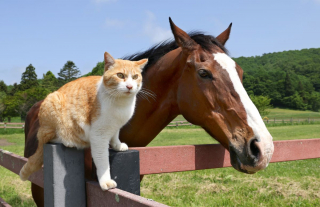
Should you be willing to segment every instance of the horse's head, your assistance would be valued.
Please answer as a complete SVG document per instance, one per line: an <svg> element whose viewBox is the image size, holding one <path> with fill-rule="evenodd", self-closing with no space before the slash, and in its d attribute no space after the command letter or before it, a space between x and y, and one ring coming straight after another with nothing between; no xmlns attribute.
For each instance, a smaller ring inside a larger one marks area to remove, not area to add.
<svg viewBox="0 0 320 207"><path fill-rule="evenodd" d="M274 149L272 137L266 128L257 109L250 99L242 84L242 76L243 72L240 66L235 63L225 52L224 45L229 37L231 26L215 39L209 36L207 40L210 43L204 46L197 43L185 32L176 26L170 19L171 28L176 42L182 50L181 55L186 61L183 71L178 84L177 96L178 106L181 114L189 121L194 124L199 125L203 128L213 137L221 143L230 153L232 166L239 171L249 173L254 173L266 167L271 159Z"/></svg>

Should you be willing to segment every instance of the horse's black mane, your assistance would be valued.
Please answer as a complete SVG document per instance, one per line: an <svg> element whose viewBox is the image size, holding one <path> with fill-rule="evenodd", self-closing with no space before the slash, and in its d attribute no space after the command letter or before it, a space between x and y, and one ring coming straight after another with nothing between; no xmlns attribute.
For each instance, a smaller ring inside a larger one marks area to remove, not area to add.
<svg viewBox="0 0 320 207"><path fill-rule="evenodd" d="M178 48L178 46L175 41L174 39L168 39L166 40L161 42L157 44L156 44L147 50L123 57L122 58L122 59L135 61L140 60L146 58L148 58L148 63L144 69L144 72L151 66L155 63L163 56L167 53L177 48ZM210 51L212 50L212 46L215 45L219 47L226 53L228 53L227 49L213 36L209 35L205 35L203 32L197 31L193 31L188 33L189 36L206 51Z"/></svg>

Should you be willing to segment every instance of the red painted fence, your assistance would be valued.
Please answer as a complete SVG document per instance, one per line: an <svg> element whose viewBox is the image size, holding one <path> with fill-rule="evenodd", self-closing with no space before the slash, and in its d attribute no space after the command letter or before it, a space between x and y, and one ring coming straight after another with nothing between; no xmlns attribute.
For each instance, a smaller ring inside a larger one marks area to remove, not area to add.
<svg viewBox="0 0 320 207"><path fill-rule="evenodd" d="M231 166L229 152L220 145L218 144L213 144L209 145L193 145L177 146L129 148L140 151L140 174L142 175L175 172L196 170L218 168L227 167ZM161 204L136 195L131 194L121 190L117 189L106 191L101 191L97 182L87 182L87 206L96 206L110 204L111 206L115 205L119 205L117 199L121 199L123 207L129 205L139 206L166 206ZM280 162L316 158L320 158L320 139L307 139L303 140L274 141L275 151L270 162ZM27 159L0 149L0 164L18 175L21 168ZM31 176L29 180L34 183L42 187L43 185L43 170L40 170Z"/></svg>

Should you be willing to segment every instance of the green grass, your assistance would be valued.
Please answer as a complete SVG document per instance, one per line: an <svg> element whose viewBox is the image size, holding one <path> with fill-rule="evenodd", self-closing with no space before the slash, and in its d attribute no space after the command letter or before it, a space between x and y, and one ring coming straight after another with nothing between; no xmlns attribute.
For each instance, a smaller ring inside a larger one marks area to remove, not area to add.
<svg viewBox="0 0 320 207"><path fill-rule="evenodd" d="M286 109L275 108L273 109L269 109L270 113L266 116L270 119L277 118L275 119L289 118L287 119L291 118L298 119L298 118L305 119L309 117L310 118L320 118L320 112L306 111L302 111Z"/></svg>
<svg viewBox="0 0 320 207"><path fill-rule="evenodd" d="M0 128L0 135L7 134L22 134L24 133L24 129L20 128L22 129L17 129L13 128L12 130L12 128L6 129Z"/></svg>
<svg viewBox="0 0 320 207"><path fill-rule="evenodd" d="M186 126L182 127L168 127L163 130L148 146L159 146L180 145L205 144L213 144L218 142L209 136L204 130L197 126ZM320 138L320 124L315 124L311 125L294 125L270 127L267 127L274 140L280 140L301 139L316 138Z"/></svg>
<svg viewBox="0 0 320 207"><path fill-rule="evenodd" d="M11 119L11 123L21 123L25 121L22 121L20 117L12 117ZM8 119L7 119L3 122L8 122Z"/></svg>
<svg viewBox="0 0 320 207"><path fill-rule="evenodd" d="M141 192L142 196L149 198L168 205L177 206L317 206L320 202L320 159L316 159L276 163L271 163L266 170L257 173L253 175L249 175L238 172L232 168L213 169L196 171L151 175L145 176L141 185ZM17 175L0 166L0 197L13 206L35 206L31 197L30 190L30 182L22 182ZM199 127L191 126L192 127L174 128L165 128L148 146L184 145L189 144L208 144L217 143ZM275 140L303 139L314 138L320 138L320 124L302 125L267 127ZM0 146L0 148L7 150L19 155L23 155L24 145L24 135L20 133L18 134L0 134L0 139L12 144L7 146Z"/></svg>
<svg viewBox="0 0 320 207"><path fill-rule="evenodd" d="M320 158L315 159L277 163L271 163L265 170L252 175L243 174L238 172L232 168L226 168L195 171L153 175L146 175L141 185L141 196L172 206L274 206L318 206L320 202ZM218 143L198 127L166 128L147 146L161 146L184 144L210 144ZM320 138L320 124L313 125L303 125L268 127L268 129L274 138L274 140L284 140L299 139Z"/></svg>
<svg viewBox="0 0 320 207"><path fill-rule="evenodd" d="M141 185L142 189L142 196L172 206L268 206L272 207L277 206L319 206L320 200L319 184L320 182L320 159L308 160L270 164L266 170L251 175L240 173L232 168L213 169L205 170L145 176Z"/></svg>
<svg viewBox="0 0 320 207"><path fill-rule="evenodd" d="M306 119L309 117L310 119L315 118L316 118L320 119L320 112L306 111L301 111L288 109L272 108L274 109L269 109L267 110L271 112L265 117L268 117L272 122L272 119L276 118L277 119L291 119L289 118L298 119ZM185 118L181 115L180 115L176 117L174 121L185 121Z"/></svg>
<svg viewBox="0 0 320 207"><path fill-rule="evenodd" d="M12 145L2 146L0 144L0 148L11 152L21 156L23 156L25 140L24 142L24 134L20 134L22 133L18 134L12 134L4 135L0 134L0 140L5 140Z"/></svg>

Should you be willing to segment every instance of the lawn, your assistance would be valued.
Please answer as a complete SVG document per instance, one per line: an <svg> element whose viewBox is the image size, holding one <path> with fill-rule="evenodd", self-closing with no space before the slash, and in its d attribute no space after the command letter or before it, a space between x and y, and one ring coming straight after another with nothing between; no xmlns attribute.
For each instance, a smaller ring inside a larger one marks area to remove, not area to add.
<svg viewBox="0 0 320 207"><path fill-rule="evenodd" d="M275 108L273 109L269 109L270 113L266 116L270 119L277 118L275 119L280 119L284 118L284 119L288 118L299 119L297 118L305 119L309 117L310 119L315 118L320 118L320 112L306 111L302 111L286 109Z"/></svg>
<svg viewBox="0 0 320 207"><path fill-rule="evenodd" d="M194 171L145 176L141 184L141 195L165 204L175 206L317 206L320 202L320 159L315 159L289 162L275 163L270 164L266 170L257 173L253 175L249 175L238 172L232 168L225 168ZM189 144L208 144L217 143L199 127L193 126L192 127L172 128L165 128L148 146L182 145ZM30 192L30 182L21 182L18 176L0 166L0 196L6 201L13 206L34 206ZM312 138L320 138L320 124L302 125L267 127L275 140L303 139ZM17 134L0 134L0 148L13 152L19 155L23 155L24 145L24 135L21 133Z"/></svg>
<svg viewBox="0 0 320 207"><path fill-rule="evenodd" d="M267 117L271 120L275 118L278 119L291 119L289 118L298 119L308 119L306 118L315 119L320 119L320 112L306 111L301 111L288 109L272 108L274 109L269 109L267 110L271 112L265 117ZM174 121L183 121L186 119L181 115L180 115L176 117Z"/></svg>

